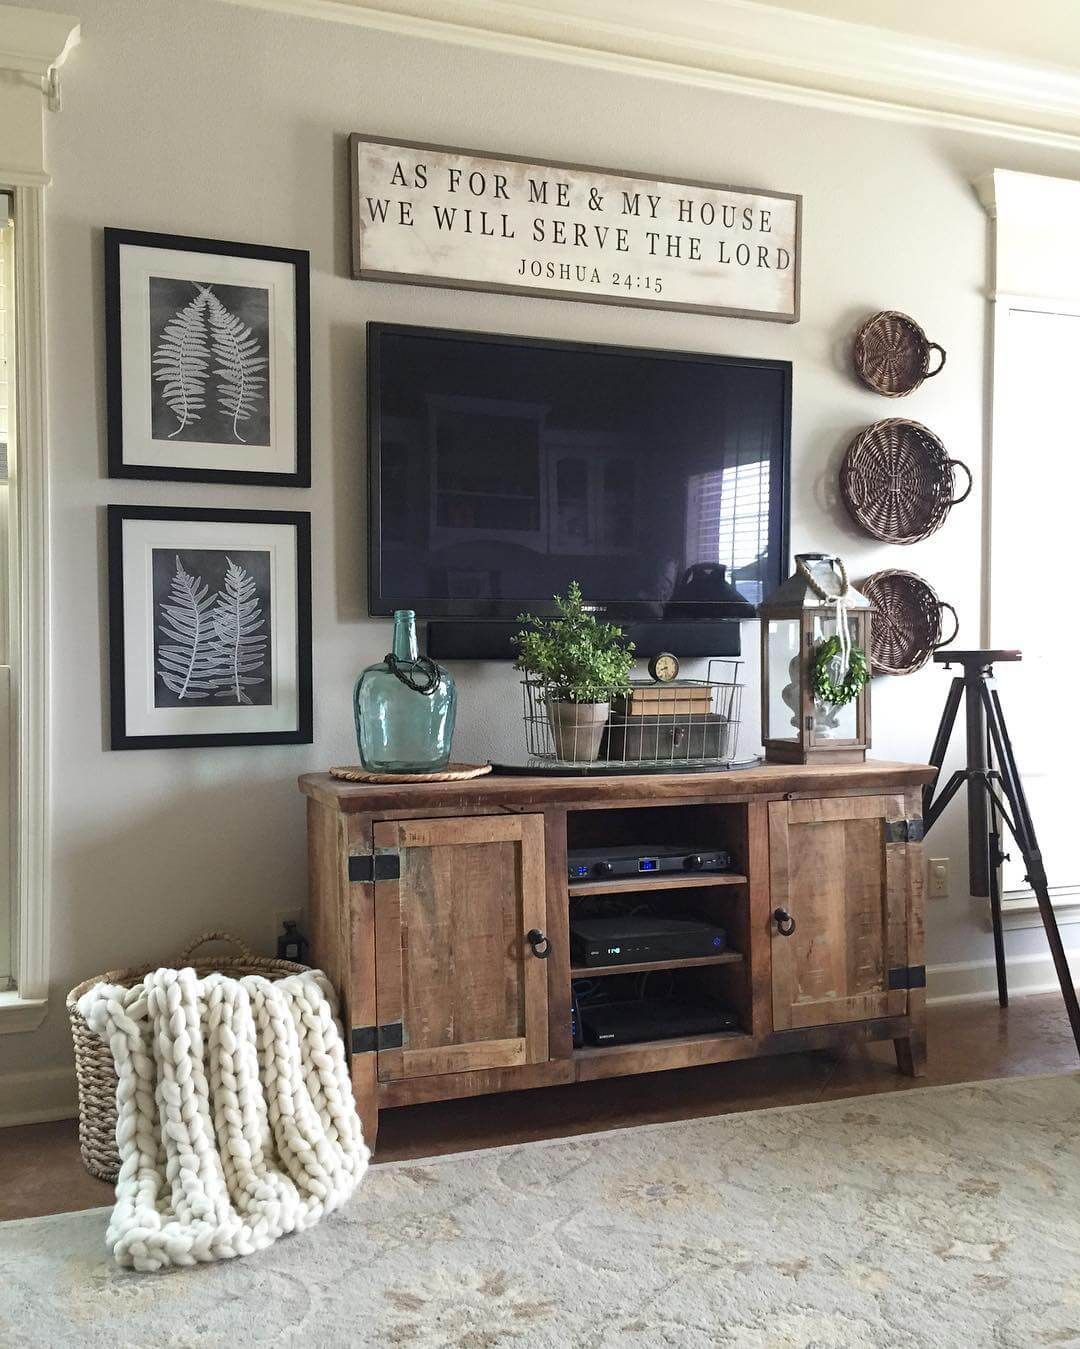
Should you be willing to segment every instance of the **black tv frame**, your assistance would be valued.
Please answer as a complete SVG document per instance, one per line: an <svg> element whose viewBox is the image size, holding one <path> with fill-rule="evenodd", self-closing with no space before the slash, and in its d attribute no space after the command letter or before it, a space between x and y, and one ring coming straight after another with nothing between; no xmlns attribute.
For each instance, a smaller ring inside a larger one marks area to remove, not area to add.
<svg viewBox="0 0 1080 1349"><path fill-rule="evenodd" d="M790 538L792 362L705 353L557 340L515 335L369 321L366 325L367 349L368 511L369 564L368 569L368 609L371 616L391 616L400 607L413 607L420 619L485 620L515 631L517 614L524 608L542 615L555 612L549 598L498 600L428 599L414 603L403 597L391 601L382 594L381 480L380 369L381 341L384 336L404 335L437 340L465 340L496 345L576 351L585 354L624 354L632 357L775 370L784 375L780 488L770 497L770 514L778 512L780 544L775 585L787 574ZM715 605L703 601L701 619L682 617L675 621L657 619L655 601L610 601L617 607L620 626L634 625L639 616L642 627L688 630L699 627L713 629L711 637L702 631L698 642L689 643L715 654L738 654L737 637L733 651L730 631L721 636L714 626L722 623L735 629L744 616L718 616ZM487 654L475 639L476 624L468 624L474 635L467 645L479 657ZM602 612L606 599L589 594L586 598ZM681 654L705 654L688 649L685 630ZM504 643L497 638L491 646L501 655Z"/></svg>

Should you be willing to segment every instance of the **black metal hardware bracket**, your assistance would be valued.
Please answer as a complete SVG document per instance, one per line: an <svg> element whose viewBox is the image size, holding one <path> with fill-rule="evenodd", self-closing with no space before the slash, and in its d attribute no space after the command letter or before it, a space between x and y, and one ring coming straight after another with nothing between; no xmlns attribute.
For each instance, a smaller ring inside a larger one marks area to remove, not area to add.
<svg viewBox="0 0 1080 1349"><path fill-rule="evenodd" d="M885 829L885 843L913 843L920 842L924 837L924 822L921 816L913 818L886 822Z"/></svg>
<svg viewBox="0 0 1080 1349"><path fill-rule="evenodd" d="M890 991L924 988L926 987L926 968L924 964L920 966L896 967L888 970L888 987Z"/></svg>
<svg viewBox="0 0 1080 1349"><path fill-rule="evenodd" d="M352 1027L350 1038L351 1053L357 1055L401 1048L404 1042L403 1023L399 1021L378 1026Z"/></svg>
<svg viewBox="0 0 1080 1349"><path fill-rule="evenodd" d="M348 860L348 874L350 882L368 882L400 879L400 855L396 852L385 852L372 855L350 856Z"/></svg>

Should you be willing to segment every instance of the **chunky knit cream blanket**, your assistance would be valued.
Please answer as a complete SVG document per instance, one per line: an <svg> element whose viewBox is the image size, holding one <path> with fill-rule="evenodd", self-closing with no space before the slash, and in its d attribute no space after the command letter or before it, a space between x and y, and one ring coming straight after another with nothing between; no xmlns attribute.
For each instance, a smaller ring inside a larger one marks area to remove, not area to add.
<svg viewBox="0 0 1080 1349"><path fill-rule="evenodd" d="M119 1077L117 1141L122 1163L106 1242L119 1264L145 1270L230 1258L265 1248L282 1235L310 1227L349 1199L365 1171L369 1155L355 1108L331 988L324 975L314 970L272 982L258 975L235 979L216 972L200 980L193 969L160 969L132 988L99 984L78 1001L81 1014L110 1045Z"/></svg>

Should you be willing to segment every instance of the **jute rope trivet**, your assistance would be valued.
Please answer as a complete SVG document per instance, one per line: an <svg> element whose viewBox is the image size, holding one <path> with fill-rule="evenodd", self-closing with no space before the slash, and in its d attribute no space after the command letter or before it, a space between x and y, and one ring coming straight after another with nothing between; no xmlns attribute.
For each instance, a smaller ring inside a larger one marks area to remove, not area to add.
<svg viewBox="0 0 1080 1349"><path fill-rule="evenodd" d="M331 767L329 771L331 777L344 781L370 783L425 783L467 780L488 774L492 771L492 764L478 764L452 763L443 771L426 773L382 773L369 771L359 766Z"/></svg>

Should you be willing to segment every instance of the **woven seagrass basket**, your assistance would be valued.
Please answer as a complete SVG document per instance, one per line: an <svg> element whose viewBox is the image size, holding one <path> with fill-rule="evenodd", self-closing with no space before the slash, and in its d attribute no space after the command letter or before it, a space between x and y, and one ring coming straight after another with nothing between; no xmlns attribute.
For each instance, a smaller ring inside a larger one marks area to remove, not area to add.
<svg viewBox="0 0 1080 1349"><path fill-rule="evenodd" d="M840 472L841 495L851 516L871 537L896 544L912 544L927 538L942 527L951 508L966 499L972 489L972 475L964 462L949 458L942 441L925 426L909 419L895 418L878 421L858 435L848 447ZM960 469L967 477L966 487L955 496L954 469Z"/></svg>
<svg viewBox="0 0 1080 1349"><path fill-rule="evenodd" d="M853 349L853 363L857 375L866 386L887 397L902 397L914 391L926 380L940 373L946 363L946 352L939 344L929 341L920 325L908 315L897 311L881 311L864 322L856 334ZM936 352L938 360L937 367L930 369L931 357Z"/></svg>
<svg viewBox="0 0 1080 1349"><path fill-rule="evenodd" d="M159 962L149 965L116 970L92 977L72 989L67 996L66 1005L73 1036L78 1089L80 1150L87 1170L93 1175L112 1184L118 1178L120 1162L116 1141L117 1108L116 1095L118 1081L110 1047L88 1025L77 1009L77 1001L97 984L103 982L130 988L160 966ZM248 975L259 975L274 981L309 968L289 961L256 956L237 937L225 932L213 931L205 933L187 946L174 963L175 969L191 965L200 977L219 971L238 978ZM197 948L210 941L227 941L237 948L238 954L192 957Z"/></svg>
<svg viewBox="0 0 1080 1349"><path fill-rule="evenodd" d="M905 675L919 671L930 659L933 652L955 640L959 629L958 615L952 605L940 599L930 584L915 573L897 569L886 569L873 574L860 583L858 589L871 603L873 611L870 652L872 671L876 674ZM953 620L953 632L944 638L942 620L943 610L948 610Z"/></svg>

